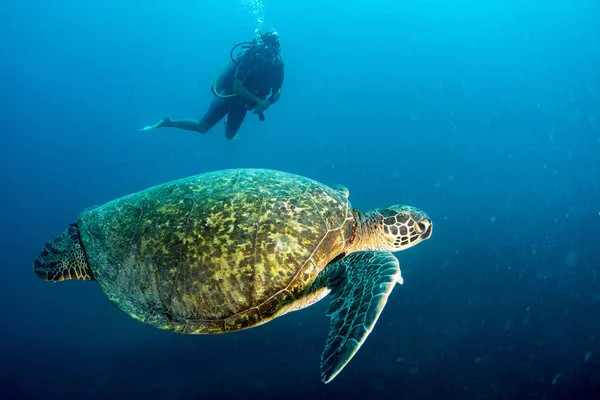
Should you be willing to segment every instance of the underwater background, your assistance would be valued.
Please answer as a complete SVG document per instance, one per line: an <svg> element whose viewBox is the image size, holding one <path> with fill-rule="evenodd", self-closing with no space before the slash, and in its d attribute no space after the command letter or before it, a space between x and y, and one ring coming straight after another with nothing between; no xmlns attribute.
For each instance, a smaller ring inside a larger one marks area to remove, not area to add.
<svg viewBox="0 0 600 400"><path fill-rule="evenodd" d="M441 0L407 1L143 0L4 0L0 6L0 243L2 257L0 359L0 399L122 399L129 398L192 399L600 399L600 3L594 0L561 1ZM109 302L94 282L45 283L34 276L31 265L46 241L60 234L86 208L164 182L212 170L242 167L272 168L300 174L331 185L346 185L354 208L367 209L393 204L409 204L425 210L434 222L433 238L398 255L405 283L394 290L376 326L362 348L336 379L324 386L319 379L319 360L328 330L327 300L248 331L216 336L177 335L134 321ZM281 101L266 112L264 123L249 113L236 141L226 140L222 122L205 135L169 129L141 133L137 130L164 117L201 117L212 98L209 88L236 43L252 39L256 28L280 33L285 72Z"/></svg>

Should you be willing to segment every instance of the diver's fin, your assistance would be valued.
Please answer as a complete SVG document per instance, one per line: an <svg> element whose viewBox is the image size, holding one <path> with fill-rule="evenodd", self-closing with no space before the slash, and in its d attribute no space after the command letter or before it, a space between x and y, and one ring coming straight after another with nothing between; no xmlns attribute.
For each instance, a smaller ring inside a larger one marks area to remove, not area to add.
<svg viewBox="0 0 600 400"><path fill-rule="evenodd" d="M330 329L321 358L321 378L323 382L327 383L334 379L360 348L373 328L386 303L388 297L396 283L402 283L399 264L395 256L387 252L363 251L350 254L327 267L325 271L325 285L331 290L327 313L331 318Z"/></svg>
<svg viewBox="0 0 600 400"><path fill-rule="evenodd" d="M76 224L72 224L63 234L46 243L44 248L34 262L34 273L40 278L47 281L80 280L94 280L93 274L88 264L87 259L80 236L79 230Z"/></svg>

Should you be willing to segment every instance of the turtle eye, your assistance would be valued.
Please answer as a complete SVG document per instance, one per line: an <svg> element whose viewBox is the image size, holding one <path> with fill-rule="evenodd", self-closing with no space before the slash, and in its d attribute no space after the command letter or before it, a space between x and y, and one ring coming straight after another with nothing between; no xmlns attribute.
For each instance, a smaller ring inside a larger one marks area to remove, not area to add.
<svg viewBox="0 0 600 400"><path fill-rule="evenodd" d="M419 234L423 233L426 229L425 223L419 222L415 225L415 229L418 234Z"/></svg>

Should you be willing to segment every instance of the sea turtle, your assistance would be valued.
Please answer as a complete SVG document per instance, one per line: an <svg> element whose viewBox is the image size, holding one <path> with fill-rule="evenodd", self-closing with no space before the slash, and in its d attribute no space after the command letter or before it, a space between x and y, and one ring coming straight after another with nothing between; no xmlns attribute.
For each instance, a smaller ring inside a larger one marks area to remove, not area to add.
<svg viewBox="0 0 600 400"><path fill-rule="evenodd" d="M279 171L260 169L231 169L206 173L162 184L112 201L83 212L63 234L48 242L34 263L34 271L41 279L49 281L76 280L96 280L109 299L131 317L162 329L187 334L216 334L236 331L257 326L290 312L309 306L330 294L327 312L331 319L330 329L321 359L321 378L326 383L332 380L351 359L371 331L396 283L402 283L399 264L392 252L406 249L430 237L433 224L424 212L409 206L394 206L363 212L351 208L346 187L330 187L305 177Z"/></svg>

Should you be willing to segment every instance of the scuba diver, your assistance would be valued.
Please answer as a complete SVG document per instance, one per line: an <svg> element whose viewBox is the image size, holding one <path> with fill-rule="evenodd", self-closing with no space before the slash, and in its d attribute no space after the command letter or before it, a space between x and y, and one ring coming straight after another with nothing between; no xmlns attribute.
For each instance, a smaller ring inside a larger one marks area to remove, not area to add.
<svg viewBox="0 0 600 400"><path fill-rule="evenodd" d="M189 119L172 119L168 117L153 125L142 128L142 132L158 128L170 127L202 133L206 133L218 122L227 115L225 127L225 134L228 139L234 139L245 117L247 111L251 110L259 116L260 120L264 122L264 112L279 100L284 77L284 65L280 55L280 43L276 31L260 34L251 42L242 42L235 45L230 52L231 61L223 69L212 85L211 90L215 96L207 111L201 120ZM234 57L233 53L240 45L244 51Z"/></svg>

